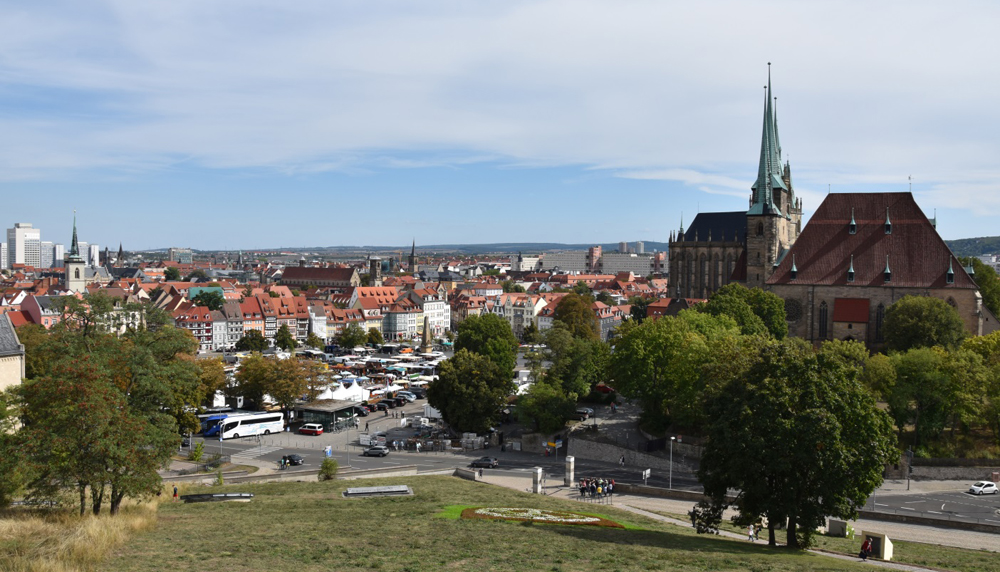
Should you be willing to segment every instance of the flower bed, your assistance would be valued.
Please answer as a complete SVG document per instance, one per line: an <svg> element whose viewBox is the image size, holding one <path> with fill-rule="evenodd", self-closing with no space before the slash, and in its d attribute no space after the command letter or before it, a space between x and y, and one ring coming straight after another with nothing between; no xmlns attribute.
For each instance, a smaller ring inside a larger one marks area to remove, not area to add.
<svg viewBox="0 0 1000 572"><path fill-rule="evenodd" d="M625 528L622 524L599 517L570 512L525 508L472 507L462 511L461 517L467 519L505 520L524 522L534 522L552 524L595 526L615 528Z"/></svg>

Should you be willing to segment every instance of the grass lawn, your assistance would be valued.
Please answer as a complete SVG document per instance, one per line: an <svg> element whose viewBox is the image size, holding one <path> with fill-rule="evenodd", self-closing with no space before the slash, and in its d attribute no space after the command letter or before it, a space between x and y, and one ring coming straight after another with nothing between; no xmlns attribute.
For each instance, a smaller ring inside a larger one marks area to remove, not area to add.
<svg viewBox="0 0 1000 572"><path fill-rule="evenodd" d="M212 488L217 492L251 492L257 496L251 503L162 503L156 528L137 535L100 566L103 571L297 571L361 570L394 571L589 571L691 570L776 571L867 570L871 567L805 553L794 553L702 535L610 507L587 507L583 509L625 525L626 529L454 518L459 506L521 507L582 512L580 504L447 477L409 477L348 482L247 484ZM339 495L346 487L407 484L416 492L413 497L344 499Z"/></svg>
<svg viewBox="0 0 1000 572"><path fill-rule="evenodd" d="M893 561L902 563L961 572L1000 572L1000 554L983 550L975 550L913 542L892 539L894 550ZM813 548L855 556L859 553L862 540L860 536L850 539L816 535ZM746 528L734 526L730 521L724 521L720 529L737 533L745 538ZM664 512L660 514L686 521L690 518L680 514ZM767 543L767 530L763 529L759 534L760 543ZM776 531L776 541L784 543L784 531ZM744 540L730 540L734 542L747 542Z"/></svg>

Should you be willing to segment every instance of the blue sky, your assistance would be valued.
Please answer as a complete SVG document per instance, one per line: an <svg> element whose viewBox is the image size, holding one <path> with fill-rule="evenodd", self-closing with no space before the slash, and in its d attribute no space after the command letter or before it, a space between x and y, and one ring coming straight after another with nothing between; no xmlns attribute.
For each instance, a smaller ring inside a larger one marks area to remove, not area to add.
<svg viewBox="0 0 1000 572"><path fill-rule="evenodd" d="M1000 77L996 73L998 4L987 2L702 2L557 0L530 2L159 0L26 3L0 0L0 227L28 221L42 228L43 240L68 243L73 208L78 211L81 240L134 249L180 246L224 249L369 244L396 245L443 243L665 241L679 223L702 211L743 209L756 174L764 84L771 61L782 146L808 217L828 191L906 191L910 174L918 202L930 216L936 208L944 238L999 235Z"/></svg>

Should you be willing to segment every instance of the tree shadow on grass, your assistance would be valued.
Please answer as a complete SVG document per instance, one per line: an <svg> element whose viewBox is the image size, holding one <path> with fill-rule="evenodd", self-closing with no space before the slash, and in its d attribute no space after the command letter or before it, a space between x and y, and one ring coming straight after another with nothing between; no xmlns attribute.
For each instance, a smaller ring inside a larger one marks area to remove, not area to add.
<svg viewBox="0 0 1000 572"><path fill-rule="evenodd" d="M600 542L626 546L644 546L696 553L705 553L726 554L736 556L759 556L763 554L775 554L795 555L807 553L782 548L768 549L766 541L754 543L726 539L715 535L694 535L665 531L642 529L620 529L603 527L556 525L541 525L526 523L522 526L544 526L549 530L568 537L587 542Z"/></svg>

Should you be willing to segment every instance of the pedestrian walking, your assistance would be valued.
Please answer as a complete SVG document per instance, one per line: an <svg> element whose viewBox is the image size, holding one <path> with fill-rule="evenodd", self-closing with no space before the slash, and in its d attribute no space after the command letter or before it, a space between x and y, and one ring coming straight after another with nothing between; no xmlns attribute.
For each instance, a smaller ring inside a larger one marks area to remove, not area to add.
<svg viewBox="0 0 1000 572"><path fill-rule="evenodd" d="M173 487L173 499L174 501L178 501L179 497L178 496L178 488L175 484Z"/></svg>
<svg viewBox="0 0 1000 572"><path fill-rule="evenodd" d="M622 455L619 462L620 466L623 467L625 466L625 457L626 456Z"/></svg>
<svg viewBox="0 0 1000 572"><path fill-rule="evenodd" d="M478 475L480 479L483 477L483 470L481 467L478 472Z"/></svg>
<svg viewBox="0 0 1000 572"><path fill-rule="evenodd" d="M365 432L367 433L369 430L369 424L367 421L365 424Z"/></svg>
<svg viewBox="0 0 1000 572"><path fill-rule="evenodd" d="M751 523L748 527L748 540L752 542L754 542L755 538L754 531L754 527Z"/></svg>
<svg viewBox="0 0 1000 572"><path fill-rule="evenodd" d="M864 542L863 542L859 556L862 560L866 561L870 555L872 551L872 544L870 538L866 537Z"/></svg>

